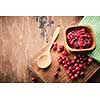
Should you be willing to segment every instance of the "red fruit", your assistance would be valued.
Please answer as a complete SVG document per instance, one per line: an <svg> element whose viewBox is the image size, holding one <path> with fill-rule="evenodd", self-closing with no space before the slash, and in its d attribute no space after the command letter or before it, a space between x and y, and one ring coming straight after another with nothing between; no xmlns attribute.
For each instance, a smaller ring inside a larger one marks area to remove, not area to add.
<svg viewBox="0 0 100 100"><path fill-rule="evenodd" d="M64 68L68 69L66 68L68 68L68 65L66 64L64 64Z"/></svg>
<svg viewBox="0 0 100 100"><path fill-rule="evenodd" d="M77 78L78 78L78 74L74 74L74 77Z"/></svg>
<svg viewBox="0 0 100 100"><path fill-rule="evenodd" d="M75 72L79 75L80 73L80 71Z"/></svg>
<svg viewBox="0 0 100 100"><path fill-rule="evenodd" d="M78 65L78 63L75 63L74 66L77 67Z"/></svg>
<svg viewBox="0 0 100 100"><path fill-rule="evenodd" d="M67 60L63 60L62 63L63 65L68 63L65 61Z"/></svg>
<svg viewBox="0 0 100 100"><path fill-rule="evenodd" d="M67 56L68 54L66 50L65 49L62 53L63 56Z"/></svg>
<svg viewBox="0 0 100 100"><path fill-rule="evenodd" d="M88 57L88 61L90 64L93 60L94 59L90 57L89 59Z"/></svg>
<svg viewBox="0 0 100 100"><path fill-rule="evenodd" d="M73 69L72 72L73 73L75 73L77 71Z"/></svg>
<svg viewBox="0 0 100 100"><path fill-rule="evenodd" d="M58 77L58 72L54 72L53 76L56 77Z"/></svg>
<svg viewBox="0 0 100 100"><path fill-rule="evenodd" d="M69 76L72 77L74 75L71 73L69 73Z"/></svg>
<svg viewBox="0 0 100 100"><path fill-rule="evenodd" d="M58 63L61 64L62 63L62 59L58 59Z"/></svg>
<svg viewBox="0 0 100 100"><path fill-rule="evenodd" d="M75 76L71 76L71 80L75 80Z"/></svg>
<svg viewBox="0 0 100 100"><path fill-rule="evenodd" d="M63 45L59 45L57 50L58 52L62 52L64 50L64 46Z"/></svg>
<svg viewBox="0 0 100 100"><path fill-rule="evenodd" d="M70 70L67 69L66 72L68 75L70 72Z"/></svg>
<svg viewBox="0 0 100 100"><path fill-rule="evenodd" d="M83 66L83 70L86 70L87 66Z"/></svg>
<svg viewBox="0 0 100 100"><path fill-rule="evenodd" d="M57 46L53 46L53 50L56 51L57 50Z"/></svg>
<svg viewBox="0 0 100 100"><path fill-rule="evenodd" d="M31 79L33 81L35 81L36 79L33 75Z"/></svg>
<svg viewBox="0 0 100 100"><path fill-rule="evenodd" d="M66 60L66 57L64 56L62 56L62 60Z"/></svg>
<svg viewBox="0 0 100 100"><path fill-rule="evenodd" d="M73 67L71 66L67 69L72 70L73 70Z"/></svg>
<svg viewBox="0 0 100 100"><path fill-rule="evenodd" d="M84 75L84 71L82 71L82 73L81 71L79 75L82 76Z"/></svg>
<svg viewBox="0 0 100 100"><path fill-rule="evenodd" d="M58 53L59 52L63 52L62 51L60 48L57 48Z"/></svg>
<svg viewBox="0 0 100 100"><path fill-rule="evenodd" d="M57 43L55 42L54 41L53 46L57 46Z"/></svg>
<svg viewBox="0 0 100 100"><path fill-rule="evenodd" d="M80 67L76 67L76 71L80 71Z"/></svg>
<svg viewBox="0 0 100 100"><path fill-rule="evenodd" d="M71 63L74 64L75 62L74 58L73 60L72 58Z"/></svg>
<svg viewBox="0 0 100 100"><path fill-rule="evenodd" d="M62 56L58 56L58 60L63 58L62 57Z"/></svg>
<svg viewBox="0 0 100 100"><path fill-rule="evenodd" d="M80 66L78 67L83 68L83 65L81 64L78 65Z"/></svg>

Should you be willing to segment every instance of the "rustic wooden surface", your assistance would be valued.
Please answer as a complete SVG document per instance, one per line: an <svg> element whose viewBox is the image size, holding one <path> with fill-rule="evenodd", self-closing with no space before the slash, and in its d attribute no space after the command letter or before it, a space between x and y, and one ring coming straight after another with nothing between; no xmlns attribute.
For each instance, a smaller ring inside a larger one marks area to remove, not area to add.
<svg viewBox="0 0 100 100"><path fill-rule="evenodd" d="M42 17L27 17L29 16L23 17L15 17L11 16L13 17L0 17L0 82L32 82L31 80L31 76L34 75L28 68L28 67L33 60L35 56L43 47L47 45L47 42L51 40L53 31L54 31L55 27L59 24L64 27L65 27L72 24L78 24L82 17L61 17L58 16L54 17ZM39 79L38 82L41 82L41 79Z"/></svg>

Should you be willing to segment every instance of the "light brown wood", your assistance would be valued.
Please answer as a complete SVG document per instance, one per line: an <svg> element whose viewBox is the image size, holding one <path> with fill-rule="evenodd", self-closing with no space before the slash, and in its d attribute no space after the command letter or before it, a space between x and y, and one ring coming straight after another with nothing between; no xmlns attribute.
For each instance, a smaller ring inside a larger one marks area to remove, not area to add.
<svg viewBox="0 0 100 100"><path fill-rule="evenodd" d="M51 39L50 44L47 50L48 51L42 52L44 53L40 55L37 59L37 64L39 68L44 68L42 69L49 67L52 61L51 55L50 52L52 45L59 34L61 27L59 25L55 30L53 34L52 41Z"/></svg>

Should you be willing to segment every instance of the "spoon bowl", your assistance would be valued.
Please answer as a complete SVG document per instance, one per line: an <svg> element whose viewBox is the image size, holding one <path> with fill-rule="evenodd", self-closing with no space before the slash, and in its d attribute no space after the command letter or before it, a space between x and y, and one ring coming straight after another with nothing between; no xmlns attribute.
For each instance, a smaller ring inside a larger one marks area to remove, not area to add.
<svg viewBox="0 0 100 100"><path fill-rule="evenodd" d="M46 68L51 64L52 58L51 60L51 55L49 51L48 51L44 53L40 56L39 57L37 63L37 65L41 68Z"/></svg>

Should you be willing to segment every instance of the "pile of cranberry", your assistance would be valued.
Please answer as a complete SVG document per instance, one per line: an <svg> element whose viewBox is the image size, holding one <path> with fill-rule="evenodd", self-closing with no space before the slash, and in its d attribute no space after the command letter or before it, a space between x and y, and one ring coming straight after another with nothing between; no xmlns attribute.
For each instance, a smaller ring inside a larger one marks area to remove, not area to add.
<svg viewBox="0 0 100 100"><path fill-rule="evenodd" d="M71 79L72 80L74 80L78 78L79 77L83 77L85 74L85 72L87 68L91 63L93 59L92 58L87 56L86 54L81 54L83 53L79 54L78 54L74 56L71 58L68 57L68 53L65 49L63 45L57 45L57 43L54 43L52 48L54 49L52 50L59 52L57 53L62 53L60 54L62 55L57 58L58 62L59 65L63 65L64 69L65 67L66 72ZM57 70L54 74L55 78L56 76L57 78L58 74Z"/></svg>
<svg viewBox="0 0 100 100"><path fill-rule="evenodd" d="M92 45L92 39L91 34L84 28L80 28L82 29L74 29L66 34L67 41L69 46L72 48L77 49L81 49L90 48Z"/></svg>

